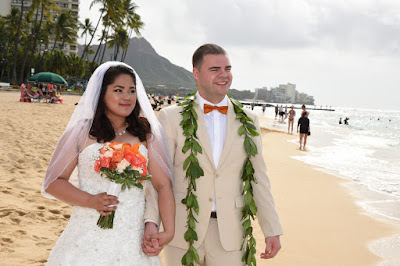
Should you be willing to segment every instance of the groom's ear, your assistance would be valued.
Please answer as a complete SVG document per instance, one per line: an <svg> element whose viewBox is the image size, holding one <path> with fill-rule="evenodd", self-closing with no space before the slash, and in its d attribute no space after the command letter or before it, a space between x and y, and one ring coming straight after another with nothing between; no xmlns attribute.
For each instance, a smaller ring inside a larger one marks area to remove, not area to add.
<svg viewBox="0 0 400 266"><path fill-rule="evenodd" d="M196 81L198 81L199 77L199 70L197 68L193 68L193 76Z"/></svg>

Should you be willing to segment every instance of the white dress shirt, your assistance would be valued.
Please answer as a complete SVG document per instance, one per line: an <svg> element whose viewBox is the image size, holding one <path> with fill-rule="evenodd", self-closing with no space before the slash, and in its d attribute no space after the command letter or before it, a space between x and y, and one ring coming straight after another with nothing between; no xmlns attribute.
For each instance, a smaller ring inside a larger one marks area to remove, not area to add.
<svg viewBox="0 0 400 266"><path fill-rule="evenodd" d="M227 115L223 114L217 110L213 110L205 115L204 110L204 104L216 106L227 106L228 102L228 98L226 95L220 103L214 104L206 100L200 96L199 92L197 92L196 96L198 99L200 107L203 111L202 114L204 118L207 132L213 156L213 160L215 168L217 169L219 161L221 156L225 141L226 134L227 120ZM215 194L212 207L212 211L216 211L216 205Z"/></svg>

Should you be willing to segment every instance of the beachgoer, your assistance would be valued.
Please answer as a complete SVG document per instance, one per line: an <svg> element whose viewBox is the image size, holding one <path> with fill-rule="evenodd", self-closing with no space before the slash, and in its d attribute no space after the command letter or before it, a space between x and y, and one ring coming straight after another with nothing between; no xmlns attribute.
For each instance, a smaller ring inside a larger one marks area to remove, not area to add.
<svg viewBox="0 0 400 266"><path fill-rule="evenodd" d="M277 119L278 114L279 110L278 103L275 107L275 119Z"/></svg>
<svg viewBox="0 0 400 266"><path fill-rule="evenodd" d="M266 108L266 104L263 104L262 107L263 114L265 112Z"/></svg>
<svg viewBox="0 0 400 266"><path fill-rule="evenodd" d="M342 124L342 118L339 119L339 124Z"/></svg>
<svg viewBox="0 0 400 266"><path fill-rule="evenodd" d="M285 111L284 113L283 105L281 105L279 109L280 122L283 123L284 121L284 117Z"/></svg>
<svg viewBox="0 0 400 266"><path fill-rule="evenodd" d="M29 97L27 96L26 91L26 87L25 83L22 83L20 87L20 101L23 102L28 102L28 101L30 102L31 101Z"/></svg>
<svg viewBox="0 0 400 266"><path fill-rule="evenodd" d="M165 144L165 137L146 96L145 90L139 77L130 66L116 61L103 63L92 74L85 92L71 117L67 127L58 144L49 165L41 191L44 196L57 198L74 206L69 222L50 254L46 265L162 265L158 256L150 257L143 254L141 245L144 228L143 216L145 209L145 196L143 190L135 186L121 191L118 196L107 195L106 191L115 184L104 177L95 170L95 162L99 155L99 149L104 147L104 143L112 141L109 147L123 143L129 148L136 147L135 153L138 157L148 163L148 172L152 175L151 183L158 193L158 201L164 232L154 235L161 247L167 244L174 235L175 204L171 184L171 160ZM107 216L116 210L112 229L103 229L96 226L100 215ZM74 186L67 181L76 165L78 169L79 187ZM106 151L103 156L109 158Z"/></svg>
<svg viewBox="0 0 400 266"><path fill-rule="evenodd" d="M347 116L344 120L344 124L347 125L348 125L348 122L349 118Z"/></svg>
<svg viewBox="0 0 400 266"><path fill-rule="evenodd" d="M244 252L241 248L244 234L242 215L242 209L245 205L242 190L243 182L241 178L247 155L244 149L244 136L239 136L238 131L242 124L236 117L234 107L231 101L227 96L227 92L232 82L231 64L228 56L224 49L214 44L205 44L197 49L193 56L193 74L197 83L198 91L193 97L194 102L191 108L198 126L197 132L185 133L181 125L183 108L188 108L189 100L182 102L183 106L174 105L161 110L158 117L166 132L171 154L174 159L174 178L173 189L177 202L176 226L174 239L165 249L165 258L167 266L181 265L181 259L188 250L187 236L188 214L187 207L180 202L194 191L190 188L188 193L188 180L183 166L191 152L184 153L182 149L187 141L187 136L198 136L193 138L201 146L193 145L198 149L202 148L203 153L195 153L192 161L196 161L205 173L197 179L195 195L199 210L198 214L193 212L193 219L189 223L195 223L196 240L192 248L197 250L201 265L244 265L241 261ZM251 183L255 202L257 206L257 218L265 236L266 250L261 255L262 260L274 257L280 249L279 235L283 232L274 205L268 179L266 166L263 156L261 135L251 137L254 141L258 151L257 155L251 158L257 182ZM257 115L246 108L240 108L243 113L253 119L255 128L260 132ZM145 248L151 237L144 238ZM145 216L155 221L156 217ZM158 230L154 224L153 230Z"/></svg>
<svg viewBox="0 0 400 266"><path fill-rule="evenodd" d="M251 110L254 110L255 103L253 101L251 104Z"/></svg>
<svg viewBox="0 0 400 266"><path fill-rule="evenodd" d="M296 112L294 111L294 107L292 104L291 108L288 113L289 114L288 123L288 133L293 134L294 116L295 118Z"/></svg>
<svg viewBox="0 0 400 266"><path fill-rule="evenodd" d="M306 117L310 116L309 115L309 111L306 110L306 106L304 105L302 105L302 112L305 112L306 113Z"/></svg>
<svg viewBox="0 0 400 266"><path fill-rule="evenodd" d="M285 114L285 120L287 118L288 114L288 108L286 104L285 107L285 112L284 110Z"/></svg>
<svg viewBox="0 0 400 266"><path fill-rule="evenodd" d="M301 150L303 147L303 150L306 150L305 145L306 147L306 141L310 131L310 122L308 118L307 117L307 112L303 111L300 118L299 117L297 128L297 133L299 133L299 129L300 129L299 140L300 145L299 149Z"/></svg>

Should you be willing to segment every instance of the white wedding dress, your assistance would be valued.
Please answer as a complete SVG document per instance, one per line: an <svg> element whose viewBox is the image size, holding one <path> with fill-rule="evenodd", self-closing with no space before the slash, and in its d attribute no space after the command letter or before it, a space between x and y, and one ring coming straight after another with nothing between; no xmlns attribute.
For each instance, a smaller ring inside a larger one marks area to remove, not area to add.
<svg viewBox="0 0 400 266"><path fill-rule="evenodd" d="M142 188L132 187L121 191L118 198L119 202L114 219L113 229L102 229L97 226L97 222L100 215L96 210L82 207L74 206L72 212L69 222L50 254L47 265L136 265L145 266L162 265L158 256L148 257L142 252L142 238L144 230L143 218L145 206L145 199ZM87 147L79 154L78 169L79 188L91 194L96 194L107 191L110 181L94 171L94 163L98 156L102 143L95 143ZM139 151L148 159L148 151L144 145L140 145Z"/></svg>

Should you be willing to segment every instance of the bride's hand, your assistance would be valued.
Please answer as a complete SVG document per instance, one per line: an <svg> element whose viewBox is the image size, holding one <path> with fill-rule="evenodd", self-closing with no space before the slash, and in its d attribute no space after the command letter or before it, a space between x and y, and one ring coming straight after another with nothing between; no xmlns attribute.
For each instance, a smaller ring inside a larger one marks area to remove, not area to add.
<svg viewBox="0 0 400 266"><path fill-rule="evenodd" d="M161 233L150 235L151 239L157 239L159 243L159 244L162 248L167 244L173 239L174 234L169 232L161 232Z"/></svg>
<svg viewBox="0 0 400 266"><path fill-rule="evenodd" d="M91 195L88 200L88 207L92 208L96 210L103 216L107 216L111 214L111 211L115 210L118 206L108 207L110 205L115 205L119 203L118 198L115 196L109 195L105 192L94 195Z"/></svg>

